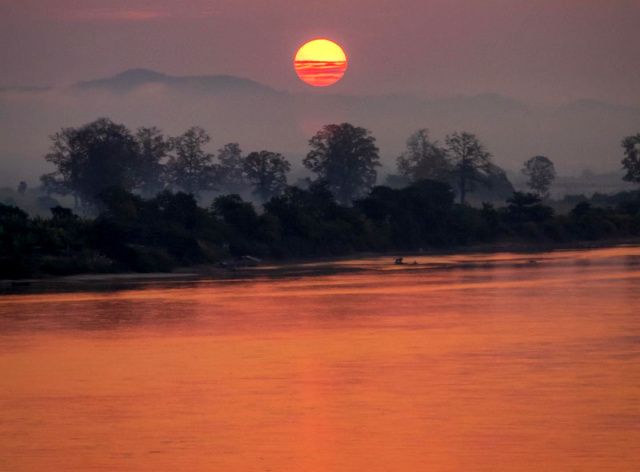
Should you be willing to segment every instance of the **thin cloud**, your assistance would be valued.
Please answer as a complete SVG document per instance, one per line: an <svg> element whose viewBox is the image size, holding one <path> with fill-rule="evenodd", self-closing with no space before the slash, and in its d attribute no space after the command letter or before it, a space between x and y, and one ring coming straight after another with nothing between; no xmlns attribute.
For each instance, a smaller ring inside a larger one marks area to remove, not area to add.
<svg viewBox="0 0 640 472"><path fill-rule="evenodd" d="M166 10L154 9L126 9L92 8L65 12L61 15L61 19L69 21L105 21L128 22L144 22L167 18L171 16L170 12Z"/></svg>

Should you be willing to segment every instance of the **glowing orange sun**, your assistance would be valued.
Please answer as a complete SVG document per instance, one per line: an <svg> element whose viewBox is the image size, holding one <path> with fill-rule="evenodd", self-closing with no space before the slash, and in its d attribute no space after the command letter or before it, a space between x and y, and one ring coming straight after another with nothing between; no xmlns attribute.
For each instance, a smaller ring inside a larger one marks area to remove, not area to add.
<svg viewBox="0 0 640 472"><path fill-rule="evenodd" d="M339 81L343 76L347 68L347 57L343 49L336 43L327 39L322 38L309 41L299 48L294 59L294 68L299 78L307 84L318 87L322 87L331 85Z"/></svg>

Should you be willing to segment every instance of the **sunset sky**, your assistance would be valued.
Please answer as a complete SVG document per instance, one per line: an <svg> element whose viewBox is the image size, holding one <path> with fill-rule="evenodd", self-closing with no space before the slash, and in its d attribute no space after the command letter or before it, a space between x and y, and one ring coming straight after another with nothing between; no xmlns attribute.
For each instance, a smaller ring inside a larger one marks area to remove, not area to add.
<svg viewBox="0 0 640 472"><path fill-rule="evenodd" d="M335 92L365 94L408 93L429 97L495 92L521 99L543 102L562 102L586 97L623 104L640 104L640 0L311 0L293 3L289 0L153 0L0 0L0 86L58 84L111 75L128 68L143 67L177 75L226 73L246 77L285 90L302 90L306 87L297 79L290 63L297 47L312 37L329 37L344 46L351 64L345 79L331 88Z"/></svg>

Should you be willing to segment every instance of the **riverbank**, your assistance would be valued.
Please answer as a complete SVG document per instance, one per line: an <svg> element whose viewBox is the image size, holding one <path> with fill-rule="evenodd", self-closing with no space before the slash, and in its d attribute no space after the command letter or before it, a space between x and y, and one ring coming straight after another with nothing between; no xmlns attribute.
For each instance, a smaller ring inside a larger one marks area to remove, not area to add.
<svg viewBox="0 0 640 472"><path fill-rule="evenodd" d="M313 257L282 260L271 259L261 261L255 265L234 265L229 260L223 265L198 265L181 267L169 272L140 273L136 272L110 273L90 273L61 276L47 276L25 279L0 279L0 294L28 293L85 290L115 290L131 288L140 285L185 282L214 279L227 280L266 277L291 277L314 276L371 270L366 261L388 259L388 266L395 266L395 258L403 258L404 264L400 265L407 268L436 269L470 268L475 266L464 261L443 265L424 259L468 255L509 254L515 256L529 256L522 259L523 264L536 262L534 255L556 251L589 250L633 246L640 246L640 238L627 238L598 241L584 241L569 243L544 243L536 244L516 242L509 242L464 246L453 248L430 248L422 251L406 252L362 252L336 257Z"/></svg>
<svg viewBox="0 0 640 472"><path fill-rule="evenodd" d="M421 181L399 190L381 187L352 206L340 206L326 189L314 187L308 190L293 188L263 205L260 212L250 203L233 196L219 196L211 208L200 208L192 195L164 193L147 201L127 192L116 191L94 219L83 219L60 207L50 219L33 218L14 207L0 207L0 278L23 279L80 274L165 273L201 273L217 277L256 264L289 265L300 260L319 260L360 257L369 251L396 258L408 251L442 254L467 251L536 251L560 248L618 244L631 238L640 238L640 201L631 198L615 207L597 207L583 201L566 215L557 215L535 195L517 193L499 208L488 205L478 208L454 203L451 188L439 182Z"/></svg>

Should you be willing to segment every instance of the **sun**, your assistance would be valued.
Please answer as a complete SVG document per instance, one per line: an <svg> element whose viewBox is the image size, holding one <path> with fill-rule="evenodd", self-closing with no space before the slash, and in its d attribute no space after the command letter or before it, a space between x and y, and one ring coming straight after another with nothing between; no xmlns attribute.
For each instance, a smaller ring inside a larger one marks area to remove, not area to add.
<svg viewBox="0 0 640 472"><path fill-rule="evenodd" d="M320 87L324 87L332 85L339 81L343 77L348 65L347 57L341 46L334 42L324 38L319 38L310 41L301 46L296 53L294 60L294 67L297 74L300 79L311 86Z"/></svg>

